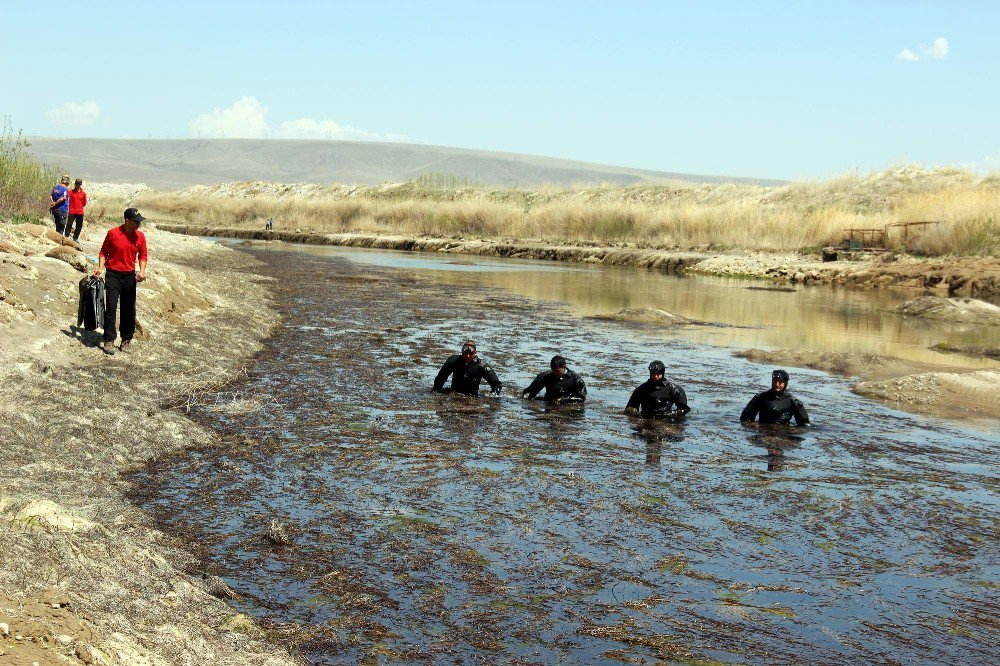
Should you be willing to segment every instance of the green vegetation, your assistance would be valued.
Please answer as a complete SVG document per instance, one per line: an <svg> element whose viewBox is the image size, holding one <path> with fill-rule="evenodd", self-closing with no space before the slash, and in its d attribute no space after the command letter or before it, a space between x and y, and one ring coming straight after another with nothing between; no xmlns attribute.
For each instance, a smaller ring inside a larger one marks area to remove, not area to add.
<svg viewBox="0 0 1000 666"><path fill-rule="evenodd" d="M0 220L19 222L31 221L47 212L47 194L58 178L58 171L34 161L26 152L28 144L19 131L15 132L9 120L5 119L0 127Z"/></svg>

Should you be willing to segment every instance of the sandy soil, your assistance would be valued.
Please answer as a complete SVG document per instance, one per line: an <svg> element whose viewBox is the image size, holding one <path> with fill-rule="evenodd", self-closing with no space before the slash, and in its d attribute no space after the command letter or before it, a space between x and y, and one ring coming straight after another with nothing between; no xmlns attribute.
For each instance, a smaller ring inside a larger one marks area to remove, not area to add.
<svg viewBox="0 0 1000 666"><path fill-rule="evenodd" d="M856 394L883 400L900 409L936 416L964 419L981 417L1000 419L1000 392L996 388L1000 383L1000 372L959 370L908 361L897 358L869 354L822 352L811 350L782 350L768 351L752 349L734 355L759 363L775 366L812 368L841 375L858 377L859 381L851 388Z"/></svg>
<svg viewBox="0 0 1000 666"><path fill-rule="evenodd" d="M107 357L94 346L99 336L75 329L78 283L105 230L88 228L80 249L63 247L44 226L4 224L0 226L0 436L6 454L0 477L0 662L6 664L297 664L290 654L266 640L265 632L208 592L220 593L216 579L203 575L189 545L165 536L128 499L129 485L121 475L152 458L187 447L211 445L214 437L185 417L183 410L166 408L202 387L227 380L255 352L275 321L264 297L265 286L251 274L247 257L207 242L148 228L151 257L148 279L139 289L140 332L134 353Z"/></svg>
<svg viewBox="0 0 1000 666"><path fill-rule="evenodd" d="M888 254L884 254L857 261L822 262L818 256L785 253L699 252L651 248L625 243L614 246L603 246L514 239L438 238L378 235L357 233L321 234L305 229L290 231L265 231L261 229L228 228L183 224L162 224L160 228L183 234L341 246L437 252L543 260L570 261L611 265L653 268L673 273L692 273L761 279L777 283L800 284L833 284L867 288L895 287L916 289L937 295L985 298L1000 296L1000 258L966 257L931 260Z"/></svg>

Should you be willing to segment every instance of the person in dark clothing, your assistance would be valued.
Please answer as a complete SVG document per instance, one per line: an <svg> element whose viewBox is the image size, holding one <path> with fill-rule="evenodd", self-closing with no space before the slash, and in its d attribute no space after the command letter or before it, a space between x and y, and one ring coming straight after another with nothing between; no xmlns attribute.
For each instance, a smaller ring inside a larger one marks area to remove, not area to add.
<svg viewBox="0 0 1000 666"><path fill-rule="evenodd" d="M802 403L786 390L789 378L788 372L779 369L772 372L772 385L770 390L758 394L751 399L739 417L742 422L753 421L759 417L759 422L763 424L789 424L793 417L797 425L802 426L809 424L809 418L806 410Z"/></svg>
<svg viewBox="0 0 1000 666"><path fill-rule="evenodd" d="M450 375L452 379L451 391L471 396L478 396L481 382L484 378L488 382L494 394L500 395L502 388L502 384L493 369L478 357L476 343L469 339L463 344L461 355L454 355L448 358L439 371L434 381L433 391L444 391L444 385Z"/></svg>
<svg viewBox="0 0 1000 666"><path fill-rule="evenodd" d="M684 389L666 380L664 376L665 366L662 362L657 360L648 365L650 378L634 390L625 408L626 412L637 412L647 418L663 418L671 416L682 416L690 412Z"/></svg>
<svg viewBox="0 0 1000 666"><path fill-rule="evenodd" d="M573 371L567 368L567 362L564 357L557 355L550 360L550 371L540 373L522 393L522 398L533 399L544 387L545 391L544 400L549 403L583 402L586 398L586 388L584 380Z"/></svg>
<svg viewBox="0 0 1000 666"><path fill-rule="evenodd" d="M54 221L57 233L64 234L66 225L69 207L69 188L70 178L68 174L62 176L58 185L54 186L50 194L51 202L49 207Z"/></svg>

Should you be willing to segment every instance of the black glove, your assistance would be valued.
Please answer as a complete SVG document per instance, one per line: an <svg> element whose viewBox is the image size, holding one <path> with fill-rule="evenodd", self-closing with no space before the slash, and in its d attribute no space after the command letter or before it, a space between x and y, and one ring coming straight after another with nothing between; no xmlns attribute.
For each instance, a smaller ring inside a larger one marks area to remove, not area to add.
<svg viewBox="0 0 1000 666"><path fill-rule="evenodd" d="M498 396L502 394L503 388L502 384L496 386L493 390L493 394Z"/></svg>

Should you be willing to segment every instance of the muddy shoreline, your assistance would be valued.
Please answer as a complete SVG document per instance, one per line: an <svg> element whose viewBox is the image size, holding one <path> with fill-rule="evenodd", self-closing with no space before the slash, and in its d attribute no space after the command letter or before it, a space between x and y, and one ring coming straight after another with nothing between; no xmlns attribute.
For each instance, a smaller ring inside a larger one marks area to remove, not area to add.
<svg viewBox="0 0 1000 666"><path fill-rule="evenodd" d="M623 243L617 246L579 245L506 239L450 238L418 237L356 233L323 234L305 230L267 230L233 227L224 228L193 224L160 224L161 229L187 235L364 248L453 253L481 256L585 263L658 269L675 274L693 273L767 280L775 283L839 285L862 288L907 288L945 295L993 299L1000 297L1000 259L979 257L957 257L941 259L923 259L885 254L863 261L823 262L817 257L799 254L719 253L648 248Z"/></svg>
<svg viewBox="0 0 1000 666"><path fill-rule="evenodd" d="M278 321L267 300L268 283L253 274L253 262L247 256L207 242L150 229L147 234L151 250L150 277L139 290L139 321L142 327L132 354L107 357L94 346L99 336L75 329L75 283L83 273L68 263L43 255L51 239L32 235L31 225L2 225L8 249L1 253L0 311L4 345L0 387L0 436L6 453L0 483L0 662L32 664L301 664L257 626L221 600L215 579L203 572L189 540L165 535L150 516L128 499L134 489L124 476L153 459L218 443L218 435L186 418L184 406L188 397L237 376ZM83 240L82 256L95 253L105 230L91 227Z"/></svg>

